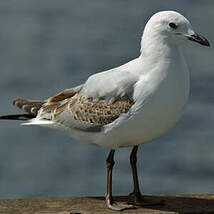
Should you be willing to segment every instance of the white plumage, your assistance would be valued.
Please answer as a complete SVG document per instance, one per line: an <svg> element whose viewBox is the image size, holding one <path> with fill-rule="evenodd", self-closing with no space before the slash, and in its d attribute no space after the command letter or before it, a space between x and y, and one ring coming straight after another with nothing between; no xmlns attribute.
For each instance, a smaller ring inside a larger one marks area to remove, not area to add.
<svg viewBox="0 0 214 214"><path fill-rule="evenodd" d="M178 13L173 11L164 11L156 14L150 19L146 25L142 38L141 45L141 53L139 57L121 66L93 75L83 84L77 87L66 90L52 97L45 101L36 101L21 99L14 100L14 104L29 114L19 115L0 116L0 119L27 119L35 117L23 125L35 125L44 126L67 132L80 141L84 143L110 148L111 150L107 159L107 188L106 201L109 208L115 210L120 210L133 207L129 205L115 205L112 198L112 171L114 163L114 150L119 147L134 146L130 156L134 185L134 190L132 194L135 204L145 204L141 196L137 174L136 159L137 150L139 144L150 142L164 134L177 122L188 100L190 84L189 81L189 72L184 59L181 48L187 41L191 40L209 47L209 42L203 37L194 32L191 25L187 19Z"/></svg>
<svg viewBox="0 0 214 214"><path fill-rule="evenodd" d="M40 114L27 125L41 125L65 131L69 133L74 137L84 143L97 145L110 148L116 148L124 146L132 146L148 142L159 137L168 131L176 122L180 116L188 99L189 91L189 73L182 54L180 44L186 41L181 35L174 35L179 30L170 29L166 21L174 21L180 25L179 33L185 35L194 32L189 22L181 15L175 12L161 12L154 15L147 24L142 37L141 48L141 53L139 57L121 66L99 73L93 75L86 81L81 90L70 99L75 99L79 96L83 96L93 98L94 102L104 99L110 105L121 98L132 100L133 104L127 113L122 113L117 119L110 123L103 125L94 131L87 131L85 130L95 126L93 123L86 123L82 120L74 121L72 112L64 108L57 121L48 114ZM41 108L40 112L44 112ZM80 125L83 128L79 129ZM63 121L63 123L58 122Z"/></svg>

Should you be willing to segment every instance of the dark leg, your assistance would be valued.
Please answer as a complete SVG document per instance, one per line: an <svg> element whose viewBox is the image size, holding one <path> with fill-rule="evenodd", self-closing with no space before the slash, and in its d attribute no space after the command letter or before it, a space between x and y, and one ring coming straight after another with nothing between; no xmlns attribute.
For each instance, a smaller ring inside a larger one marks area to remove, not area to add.
<svg viewBox="0 0 214 214"><path fill-rule="evenodd" d="M137 203L135 202L140 202L142 198L139 186L139 184L137 172L137 165L136 167L137 160L137 156L138 146L134 146L132 151L130 155L130 162L132 171L133 179L134 188L133 192L129 195L133 197L134 197L134 202Z"/></svg>
<svg viewBox="0 0 214 214"><path fill-rule="evenodd" d="M113 210L122 210L130 208L134 207L131 205L121 203L121 204L113 202L112 191L112 172L114 164L114 156L115 150L111 150L109 154L107 160L106 158L107 172L107 191L106 196L105 196L108 208L109 208Z"/></svg>
<svg viewBox="0 0 214 214"><path fill-rule="evenodd" d="M132 171L133 179L134 188L133 192L129 195L133 200L133 202L135 205L142 206L162 205L163 203L163 201L157 201L159 202L145 200L141 194L139 186L138 176L137 171L137 165L136 167L137 161L137 156L138 146L134 146L132 151L130 155L130 162Z"/></svg>
<svg viewBox="0 0 214 214"><path fill-rule="evenodd" d="M109 208L109 205L111 205L113 201L112 196L112 172L115 161L114 163L114 154L115 150L111 150L109 154L107 160L106 158L107 172L107 187L106 200Z"/></svg>

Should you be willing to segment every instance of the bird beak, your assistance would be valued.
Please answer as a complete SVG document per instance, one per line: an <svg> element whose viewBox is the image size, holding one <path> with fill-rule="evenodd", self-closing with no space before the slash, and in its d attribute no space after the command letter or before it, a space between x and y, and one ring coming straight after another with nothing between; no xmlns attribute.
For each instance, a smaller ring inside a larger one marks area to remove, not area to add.
<svg viewBox="0 0 214 214"><path fill-rule="evenodd" d="M209 41L204 37L198 34L195 33L191 35L186 35L186 37L187 39L198 43L204 46L208 46L209 48L210 44Z"/></svg>

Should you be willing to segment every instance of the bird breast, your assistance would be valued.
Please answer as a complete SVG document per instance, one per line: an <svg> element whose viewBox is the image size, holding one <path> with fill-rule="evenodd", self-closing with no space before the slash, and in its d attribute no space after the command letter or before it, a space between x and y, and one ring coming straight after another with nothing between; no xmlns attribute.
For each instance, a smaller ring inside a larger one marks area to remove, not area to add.
<svg viewBox="0 0 214 214"><path fill-rule="evenodd" d="M156 64L147 76L143 74L136 85L134 95L135 103L129 112L129 116L122 118L118 121L109 125L106 130L106 136L109 136L109 140L118 147L135 145L145 143L155 139L166 133L178 120L182 113L187 102L189 94L189 72L182 56L175 61L171 60L162 60L163 64ZM118 140L116 137L118 132L123 133L119 140L121 142L113 142Z"/></svg>

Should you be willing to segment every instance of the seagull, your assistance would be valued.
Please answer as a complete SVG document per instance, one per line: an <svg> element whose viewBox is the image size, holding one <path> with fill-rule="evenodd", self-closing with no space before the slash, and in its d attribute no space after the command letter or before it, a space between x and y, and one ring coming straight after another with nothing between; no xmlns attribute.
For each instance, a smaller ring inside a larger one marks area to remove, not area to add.
<svg viewBox="0 0 214 214"><path fill-rule="evenodd" d="M162 11L153 15L146 24L142 37L141 43L140 56L123 65L90 76L84 84L71 88L65 90L54 96L42 101L17 98L13 100L13 104L25 112L24 114L0 116L0 119L22 120L26 120L24 125L35 125L47 127L66 132L81 142L90 145L94 145L104 147L110 150L109 154L106 160L107 170L107 188L105 197L108 208L115 210L121 210L132 208L133 204L128 203L114 202L112 194L112 172L114 164L114 154L116 149L123 147L133 147L130 157L130 161L133 178L133 192L128 196L134 199L134 204L139 204L144 202L139 186L136 163L137 163L137 153L139 145L155 140L166 133L169 129L175 125L182 113L188 100L190 87L189 71L182 53L182 46L186 45L190 40L205 46L210 46L208 40L194 31L189 21L182 15L174 11Z"/></svg>

